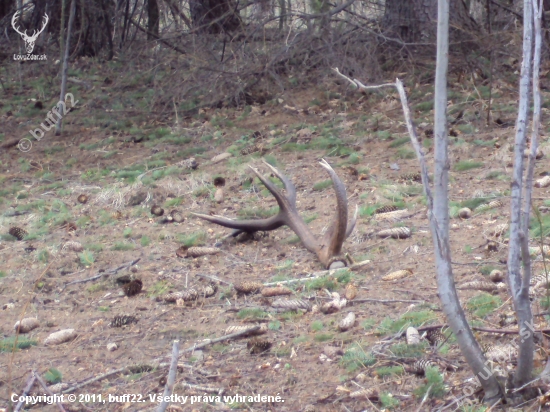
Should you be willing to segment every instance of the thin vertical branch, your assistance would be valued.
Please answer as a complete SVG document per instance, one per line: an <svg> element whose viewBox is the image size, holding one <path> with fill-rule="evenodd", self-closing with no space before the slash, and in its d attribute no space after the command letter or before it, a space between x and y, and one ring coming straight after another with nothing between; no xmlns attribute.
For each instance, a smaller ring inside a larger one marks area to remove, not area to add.
<svg viewBox="0 0 550 412"><path fill-rule="evenodd" d="M532 66L533 28L533 11L532 0L524 0L523 58L520 77L518 117L517 116L514 156L514 167L511 188L511 214L508 265L508 282L517 316L521 341L519 346L518 365L515 371L513 382L515 387L520 387L532 379L534 343L534 337L530 330L532 326L532 316L529 295L529 286L530 274L525 269L522 277L520 255L524 256L523 268L530 271L528 251L528 226L524 227L524 221L528 222L530 210L522 210L523 191L525 182L523 176L523 161L528 122Z"/></svg>
<svg viewBox="0 0 550 412"><path fill-rule="evenodd" d="M60 95L60 103L65 101L66 86L67 82L69 54L71 33L74 20L76 5L76 0L72 0L68 25L67 31L67 35L63 60L62 79ZM62 117L59 117L55 127L55 135L60 135L62 126ZM60 113L63 113L62 109L62 105L58 102L58 109Z"/></svg>
<svg viewBox="0 0 550 412"><path fill-rule="evenodd" d="M175 340L173 343L172 355L170 367L167 382L164 390L162 403L158 406L157 412L164 412L170 403L170 402L165 399L169 399L173 391L177 370L177 366L179 351L179 340Z"/></svg>

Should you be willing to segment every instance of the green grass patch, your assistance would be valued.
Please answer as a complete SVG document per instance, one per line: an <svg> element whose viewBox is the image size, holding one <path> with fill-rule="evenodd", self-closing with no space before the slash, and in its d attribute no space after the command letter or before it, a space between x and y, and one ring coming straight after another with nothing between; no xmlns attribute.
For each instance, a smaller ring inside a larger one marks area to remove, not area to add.
<svg viewBox="0 0 550 412"><path fill-rule="evenodd" d="M481 293L467 300L466 307L474 316L478 317L483 318L489 314L502 305L502 300L498 296L494 296L487 293Z"/></svg>
<svg viewBox="0 0 550 412"><path fill-rule="evenodd" d="M423 399L427 393L429 398L440 398L444 396L447 391L445 387L443 376L439 372L438 367L428 367L425 371L425 377L426 383L417 388L414 392L415 396L419 399Z"/></svg>
<svg viewBox="0 0 550 412"><path fill-rule="evenodd" d="M419 358L425 355L426 349L428 348L428 344L425 342L421 342L423 343L415 344L399 343L391 346L391 351L395 356L405 358Z"/></svg>
<svg viewBox="0 0 550 412"><path fill-rule="evenodd" d="M207 237L207 233L203 231L200 231L187 234L178 234L177 241L181 244L188 247L197 246L201 246L205 244Z"/></svg>
<svg viewBox="0 0 550 412"><path fill-rule="evenodd" d="M390 143L389 148L397 148L409 142L411 138L407 137L403 137L395 140Z"/></svg>
<svg viewBox="0 0 550 412"><path fill-rule="evenodd" d="M29 339L23 336L13 336L5 338L0 340L0 352L12 352L15 345L15 350L20 349L27 349L38 344L38 340L33 339Z"/></svg>
<svg viewBox="0 0 550 412"><path fill-rule="evenodd" d="M62 381L62 375L60 371L58 369L54 368L50 368L43 376L43 378L46 382L50 384L54 384L58 383Z"/></svg>
<svg viewBox="0 0 550 412"><path fill-rule="evenodd" d="M325 342L330 341L334 339L334 335L330 333L319 333L314 336L314 341L319 342Z"/></svg>
<svg viewBox="0 0 550 412"><path fill-rule="evenodd" d="M140 243L142 247L146 247L149 246L150 242L150 238L149 237L144 235L144 236L141 237L140 242Z"/></svg>
<svg viewBox="0 0 550 412"><path fill-rule="evenodd" d="M88 266L92 266L94 262L94 257L92 252L86 250L81 253L78 254L78 256L82 265L88 267Z"/></svg>
<svg viewBox="0 0 550 412"><path fill-rule="evenodd" d="M264 319L268 317L268 316L267 312L266 312L260 308L247 308L240 310L237 314L237 318L241 319L242 320L255 320Z"/></svg>
<svg viewBox="0 0 550 412"><path fill-rule="evenodd" d="M414 109L421 112L427 112L433 109L434 105L434 101L433 99L428 101L419 103L414 106Z"/></svg>
<svg viewBox="0 0 550 412"><path fill-rule="evenodd" d="M482 162L470 161L461 161L456 163L453 167L454 171L461 172L471 170L471 169L483 167L484 164Z"/></svg>
<svg viewBox="0 0 550 412"><path fill-rule="evenodd" d="M376 359L372 353L367 353L361 345L357 343L353 343L344 353L344 354L340 360L340 365L344 368L350 373L354 372L359 369L368 367L373 365L376 361Z"/></svg>
<svg viewBox="0 0 550 412"><path fill-rule="evenodd" d="M242 219L253 219L266 218L274 216L279 212L279 206L274 206L268 209L266 208L246 208L242 209L237 212L238 217Z"/></svg>
<svg viewBox="0 0 550 412"><path fill-rule="evenodd" d="M170 284L166 281L165 280L161 280L156 282L147 289L148 291L148 297L155 297L166 294L170 289L171 288Z"/></svg>
<svg viewBox="0 0 550 412"><path fill-rule="evenodd" d="M318 332L324 329L324 325L323 322L319 320L316 320L312 322L310 326L310 329L315 332Z"/></svg>
<svg viewBox="0 0 550 412"><path fill-rule="evenodd" d="M415 311L406 313L396 320L386 317L388 318L383 319L377 329L377 333L383 335L390 333L393 334L404 330L410 326L418 327L431 322L437 319L436 314L430 310L425 310L421 311Z"/></svg>
<svg viewBox="0 0 550 412"><path fill-rule="evenodd" d="M392 376L399 376L403 374L405 369L401 366L386 366L388 367L383 367L377 368L375 372L378 377L382 378Z"/></svg>
<svg viewBox="0 0 550 412"><path fill-rule="evenodd" d="M402 147L397 150L396 157L402 159L414 159L416 156L415 152L407 148L403 147Z"/></svg>
<svg viewBox="0 0 550 412"><path fill-rule="evenodd" d="M114 242L116 243L112 246L111 250L118 251L127 251L132 250L136 247L131 243L121 242Z"/></svg>
<svg viewBox="0 0 550 412"><path fill-rule="evenodd" d="M323 181L318 182L313 185L313 190L316 191L321 191L331 186L332 184L332 180L328 179Z"/></svg>
<svg viewBox="0 0 550 412"><path fill-rule="evenodd" d="M393 410L400 406L400 401L394 397L391 393L385 392L384 392L380 394L380 402L384 409L391 410Z"/></svg>

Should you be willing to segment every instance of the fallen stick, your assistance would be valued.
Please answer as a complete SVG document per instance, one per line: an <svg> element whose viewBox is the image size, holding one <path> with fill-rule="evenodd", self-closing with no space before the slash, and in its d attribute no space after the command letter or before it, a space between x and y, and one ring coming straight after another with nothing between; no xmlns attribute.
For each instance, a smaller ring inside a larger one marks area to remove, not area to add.
<svg viewBox="0 0 550 412"><path fill-rule="evenodd" d="M19 412L23 406L24 404L24 397L26 397L30 391L35 382L36 378L36 377L32 372L31 375L27 382L27 384L24 389L22 396L20 400L16 406L14 410L14 412Z"/></svg>
<svg viewBox="0 0 550 412"><path fill-rule="evenodd" d="M193 389L195 389L202 392L212 393L216 393L221 396L224 393L225 389L223 388L213 388L202 386L190 384L182 382L181 385L188 388Z"/></svg>
<svg viewBox="0 0 550 412"><path fill-rule="evenodd" d="M135 365L123 367L97 376L84 381L61 392L62 394L70 393L87 385L106 378L118 373L124 373L128 371L131 371L136 368L146 368L150 370L161 368L171 365L171 363L159 363L156 367L147 365ZM231 339L256 331L260 329L260 325L256 325L245 330L222 336L222 337L207 340L201 344L195 345L180 352L185 353L190 352L224 340ZM182 355L178 355L179 358Z"/></svg>
<svg viewBox="0 0 550 412"><path fill-rule="evenodd" d="M39 375L34 371L33 370L33 375L43 388L50 396L54 396L54 400L55 399L55 395L50 389ZM64 408L61 403L57 402L57 399L56 402L55 402L61 412L67 412Z"/></svg>
<svg viewBox="0 0 550 412"><path fill-rule="evenodd" d="M177 370L177 365L179 350L179 340L174 340L173 345L172 353L172 357L167 381L164 390L163 396L163 400L159 406L156 412L164 412L170 403L169 399L173 391Z"/></svg>
<svg viewBox="0 0 550 412"><path fill-rule="evenodd" d="M223 283L228 285L230 286L233 284L230 282L228 282L219 278L218 277L204 274L203 274L198 273L194 275L200 277L204 278L217 282Z"/></svg>
<svg viewBox="0 0 550 412"><path fill-rule="evenodd" d="M109 276L115 274L119 271L123 269L128 268L134 265L142 259L137 257L137 259L122 265L116 268L108 270L103 272L98 272L98 274L92 277L78 280L67 283L64 285L60 292L64 291L66 287L74 284L85 283L93 281L105 276Z"/></svg>
<svg viewBox="0 0 550 412"><path fill-rule="evenodd" d="M360 268L372 262L369 260L363 260L365 261L358 262L351 265L346 268L333 269L316 272L314 272L309 276L305 278L287 280L287 281L264 283L264 286L275 286L279 285L295 283L300 282L305 282L311 280L317 279L321 277L331 275L342 269L349 269L351 270Z"/></svg>

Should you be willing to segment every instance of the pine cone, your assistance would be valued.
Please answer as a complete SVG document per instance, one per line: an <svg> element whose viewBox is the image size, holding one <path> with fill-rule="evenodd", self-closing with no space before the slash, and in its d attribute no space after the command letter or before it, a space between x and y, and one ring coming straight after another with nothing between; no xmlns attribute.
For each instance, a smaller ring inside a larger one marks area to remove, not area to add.
<svg viewBox="0 0 550 412"><path fill-rule="evenodd" d="M14 326L15 331L19 333L26 333L40 326L38 319L34 318L25 318L20 321L20 323L18 320Z"/></svg>
<svg viewBox="0 0 550 412"><path fill-rule="evenodd" d="M283 309L292 310L302 309L308 311L312 310L312 306L311 303L305 300L297 299L278 299L273 301L271 305L274 308L279 308Z"/></svg>
<svg viewBox="0 0 550 412"><path fill-rule="evenodd" d="M412 345L419 344L420 342L420 335L417 329L411 326L407 328L406 333L406 340L408 345Z"/></svg>
<svg viewBox="0 0 550 412"><path fill-rule="evenodd" d="M87 203L88 199L88 196L84 194L82 194L78 196L77 201L82 204L83 204Z"/></svg>
<svg viewBox="0 0 550 412"><path fill-rule="evenodd" d="M226 182L224 177L221 177L219 176L215 178L214 177L213 184L216 187L224 187Z"/></svg>
<svg viewBox="0 0 550 412"><path fill-rule="evenodd" d="M421 173L419 172L415 172L417 173L409 173L403 174L400 176L400 180L403 181L410 181L421 182Z"/></svg>
<svg viewBox="0 0 550 412"><path fill-rule="evenodd" d="M376 209L373 214L377 214L386 213L398 210L398 207L397 207L393 205L387 205Z"/></svg>
<svg viewBox="0 0 550 412"><path fill-rule="evenodd" d="M180 212L176 210L172 210L170 214L170 215L172 218L173 222L178 223L180 223L184 221L184 217L183 216Z"/></svg>
<svg viewBox="0 0 550 412"><path fill-rule="evenodd" d="M62 250L67 250L79 253L83 251L83 246L79 243L81 242L73 241L67 241L62 248Z"/></svg>
<svg viewBox="0 0 550 412"><path fill-rule="evenodd" d="M142 288L143 285L141 280L137 279L135 279L128 283L123 286L124 293L129 297L135 296L141 292Z"/></svg>
<svg viewBox="0 0 550 412"><path fill-rule="evenodd" d="M66 329L50 334L44 341L44 345L48 346L49 345L55 345L70 341L76 338L77 334L74 329Z"/></svg>
<svg viewBox="0 0 550 412"><path fill-rule="evenodd" d="M153 205L151 208L151 214L155 215L156 216L162 216L164 213L164 209L157 205Z"/></svg>
<svg viewBox="0 0 550 412"><path fill-rule="evenodd" d="M18 227L15 226L10 228L8 233L17 239L17 240L22 241L28 234L25 230L19 227Z"/></svg>
<svg viewBox="0 0 550 412"><path fill-rule="evenodd" d="M402 239L409 238L411 235L411 230L407 227L395 227L397 228L386 229L381 231L377 233L377 236L381 238L385 238L390 237L396 239Z"/></svg>
<svg viewBox="0 0 550 412"><path fill-rule="evenodd" d="M137 323L138 319L134 316L130 315L123 315L121 316L115 316L110 323L111 328L112 327L120 327L132 324L133 323Z"/></svg>
<svg viewBox="0 0 550 412"><path fill-rule="evenodd" d="M406 368L407 372L414 373L420 375L424 375L427 368L430 367L438 367L439 365L435 362L428 359L421 359L417 361L410 367Z"/></svg>
<svg viewBox="0 0 550 412"><path fill-rule="evenodd" d="M432 329L434 330L429 330L426 335L426 339L429 341L432 346L438 346L440 345L447 340L447 337L442 333L440 329Z"/></svg>
<svg viewBox="0 0 550 412"><path fill-rule="evenodd" d="M260 338L253 338L247 342L247 349L249 350L251 354L256 354L264 352L268 350L269 350L272 345L268 340Z"/></svg>
<svg viewBox="0 0 550 412"><path fill-rule="evenodd" d="M400 270L392 272L380 278L384 281L391 281L401 279L412 275L413 271L410 269L403 269L405 270Z"/></svg>
<svg viewBox="0 0 550 412"><path fill-rule="evenodd" d="M186 257L190 257L194 258L209 255L213 255L219 253L220 249L219 248L211 247L191 247L187 249Z"/></svg>
<svg viewBox="0 0 550 412"><path fill-rule="evenodd" d="M353 300L357 295L358 290L356 285L354 283L350 283L346 286L345 293L345 298L349 301Z"/></svg>
<svg viewBox="0 0 550 412"><path fill-rule="evenodd" d="M263 297L270 297L284 295L291 295L293 291L286 287L282 286L277 286L275 287L266 287L260 290Z"/></svg>
<svg viewBox="0 0 550 412"><path fill-rule="evenodd" d="M240 293L248 294L250 293L254 293L263 288L263 284L259 282L249 281L245 281L243 282L237 283L233 285L235 290Z"/></svg>

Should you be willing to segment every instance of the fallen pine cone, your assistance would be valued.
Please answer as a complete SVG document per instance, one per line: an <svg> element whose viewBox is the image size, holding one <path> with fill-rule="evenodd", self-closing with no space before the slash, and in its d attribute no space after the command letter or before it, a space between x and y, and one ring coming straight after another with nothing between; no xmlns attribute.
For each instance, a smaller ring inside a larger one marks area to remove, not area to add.
<svg viewBox="0 0 550 412"><path fill-rule="evenodd" d="M141 280L137 279L135 279L128 283L126 283L123 287L124 292L126 296L131 297L136 295L140 293L143 285Z"/></svg>
<svg viewBox="0 0 550 412"><path fill-rule="evenodd" d="M263 297L270 297L282 295L290 295L293 293L292 290L286 287L282 286L278 286L274 287L266 287L260 290Z"/></svg>
<svg viewBox="0 0 550 412"><path fill-rule="evenodd" d="M338 325L338 329L341 331L346 331L353 327L355 323L356 319L356 317L354 313L353 312L349 312L340 322Z"/></svg>
<svg viewBox="0 0 550 412"><path fill-rule="evenodd" d="M230 326L225 329L225 335L227 335L237 333L249 329L255 325L236 325L234 326ZM266 324L261 324L259 329L248 333L242 336L252 336L261 335L267 333L268 329Z"/></svg>
<svg viewBox="0 0 550 412"><path fill-rule="evenodd" d="M345 292L345 298L349 301L353 300L357 296L358 290L357 286L353 283L349 283L346 287Z"/></svg>
<svg viewBox="0 0 550 412"><path fill-rule="evenodd" d="M267 339L259 338L251 338L247 343L247 348L251 354L256 354L264 352L270 349L272 345Z"/></svg>
<svg viewBox="0 0 550 412"><path fill-rule="evenodd" d="M412 275L413 273L414 272L410 269L403 269L405 270L400 270L392 272L382 277L381 280L386 281L392 281L404 278Z"/></svg>
<svg viewBox="0 0 550 412"><path fill-rule="evenodd" d="M377 401L379 397L378 393L375 389L371 388L367 388L359 390L350 393L348 397L356 399L359 398L368 399L372 401Z"/></svg>
<svg viewBox="0 0 550 412"><path fill-rule="evenodd" d="M429 330L426 335L426 338L431 345L434 346L438 346L447 340L446 336L442 333L440 329L432 329L434 330Z"/></svg>
<svg viewBox="0 0 550 412"><path fill-rule="evenodd" d="M489 275L489 278L491 281L496 283L501 282L504 280L504 276L502 272L502 271L495 269L496 270L492 270Z"/></svg>
<svg viewBox="0 0 550 412"><path fill-rule="evenodd" d="M377 236L381 238L386 238L390 237L396 239L402 239L409 238L411 235L411 230L407 227L397 227L395 228L387 229L377 232Z"/></svg>
<svg viewBox="0 0 550 412"><path fill-rule="evenodd" d="M220 252L220 248L210 247L191 247L187 249L187 253L186 256L194 258L209 255L214 255Z"/></svg>
<svg viewBox="0 0 550 412"><path fill-rule="evenodd" d="M172 218L173 222L180 223L184 221L184 217L183 216L180 212L176 210L172 210L170 214L170 215Z"/></svg>
<svg viewBox="0 0 550 412"><path fill-rule="evenodd" d="M235 283L233 286L234 288L237 292L245 294L254 293L263 288L263 284L259 282L251 281L242 281L244 282Z"/></svg>
<svg viewBox="0 0 550 412"><path fill-rule="evenodd" d="M504 223L495 226L489 230L488 235L489 233L489 236L499 237L503 235L508 229L509 228L509 224L508 223Z"/></svg>
<svg viewBox="0 0 550 412"><path fill-rule="evenodd" d="M415 172L417 173L409 173L403 174L400 176L400 180L403 181L408 181L421 182L421 173L419 172Z"/></svg>
<svg viewBox="0 0 550 412"><path fill-rule="evenodd" d="M232 157L232 154L228 152L225 152L215 156L210 161L214 164L222 161L228 158Z"/></svg>
<svg viewBox="0 0 550 412"><path fill-rule="evenodd" d="M77 334L74 329L65 329L51 334L45 339L44 343L46 346L51 345L56 345L64 343L72 340L76 338Z"/></svg>
<svg viewBox="0 0 550 412"><path fill-rule="evenodd" d="M471 281L473 282L468 282L458 286L457 289L462 290L479 290L489 292L493 292L498 290L498 288L495 284L491 282L481 281Z"/></svg>
<svg viewBox="0 0 550 412"><path fill-rule="evenodd" d="M120 327L132 324L133 323L137 323L138 319L134 316L130 315L124 315L122 316L115 316L111 321L109 325L109 326L114 327Z"/></svg>
<svg viewBox="0 0 550 412"><path fill-rule="evenodd" d="M151 208L151 214L155 215L156 216L162 216L164 213L164 209L161 207L157 205L153 205Z"/></svg>
<svg viewBox="0 0 550 412"><path fill-rule="evenodd" d="M417 329L411 326L407 328L406 333L406 341L408 345L412 345L419 344L420 342L420 335Z"/></svg>
<svg viewBox="0 0 550 412"><path fill-rule="evenodd" d="M398 207L393 205L387 205L376 209L374 212L374 214L381 214L396 211L398 210Z"/></svg>
<svg viewBox="0 0 550 412"><path fill-rule="evenodd" d="M82 194L78 196L77 201L82 204L83 204L87 203L88 199L88 196L84 194Z"/></svg>
<svg viewBox="0 0 550 412"><path fill-rule="evenodd" d="M293 299L289 300L285 299L278 299L273 301L271 305L274 308L280 308L290 310L295 310L302 309L308 311L312 309L311 303L307 301L299 299Z"/></svg>
<svg viewBox="0 0 550 412"><path fill-rule="evenodd" d="M9 229L8 233L17 239L17 240L22 241L28 234L25 230L19 227L14 226Z"/></svg>
<svg viewBox="0 0 550 412"><path fill-rule="evenodd" d="M410 367L405 367L405 370L410 373L413 373L419 375L424 375L427 368L430 367L439 367L439 365L435 362L428 359L421 359L417 361Z"/></svg>
<svg viewBox="0 0 550 412"><path fill-rule="evenodd" d="M213 185L216 187L221 187L225 186L226 181L224 177L218 176L213 179Z"/></svg>
<svg viewBox="0 0 550 412"><path fill-rule="evenodd" d="M63 245L62 250L67 250L75 252L82 252L84 249L80 242L74 241L68 241Z"/></svg>
<svg viewBox="0 0 550 412"><path fill-rule="evenodd" d="M472 215L472 211L470 208L464 207L465 208L461 208L458 212L458 216L463 219L469 219Z"/></svg>
<svg viewBox="0 0 550 412"><path fill-rule="evenodd" d="M215 192L214 196L214 200L218 203L222 203L224 200L224 192L223 188L219 187Z"/></svg>
<svg viewBox="0 0 550 412"><path fill-rule="evenodd" d="M180 292L171 292L165 295L164 294L163 300L166 302L173 303L180 299L186 302L190 301L197 300L199 296L198 292L194 289L193 288Z"/></svg>
<svg viewBox="0 0 550 412"><path fill-rule="evenodd" d="M405 209L401 209L403 210L397 210L383 213L375 214L374 220L376 221L383 222L383 221L390 222L395 222L409 215L409 211Z"/></svg>
<svg viewBox="0 0 550 412"><path fill-rule="evenodd" d="M203 297L207 298L213 296L217 292L218 288L218 287L215 283L211 283L211 284L204 287L203 290L203 294L202 292Z"/></svg>
<svg viewBox="0 0 550 412"><path fill-rule="evenodd" d="M40 322L35 318L25 318L15 323L14 328L17 333L26 333L40 326Z"/></svg>
<svg viewBox="0 0 550 412"><path fill-rule="evenodd" d="M536 180L534 187L538 188L542 188L546 187L550 185L550 176L545 176L540 179Z"/></svg>
<svg viewBox="0 0 550 412"><path fill-rule="evenodd" d="M476 212L480 212L484 211L503 206L503 205L502 201L498 200L494 200L490 202L485 204L482 204L476 207L475 210Z"/></svg>
<svg viewBox="0 0 550 412"><path fill-rule="evenodd" d="M347 305L347 300L345 299L335 298L335 299L329 302L327 302L322 305L321 304L320 311L324 314L329 314L334 313L339 311Z"/></svg>

